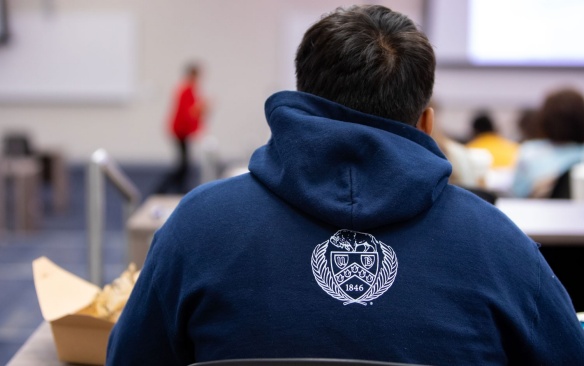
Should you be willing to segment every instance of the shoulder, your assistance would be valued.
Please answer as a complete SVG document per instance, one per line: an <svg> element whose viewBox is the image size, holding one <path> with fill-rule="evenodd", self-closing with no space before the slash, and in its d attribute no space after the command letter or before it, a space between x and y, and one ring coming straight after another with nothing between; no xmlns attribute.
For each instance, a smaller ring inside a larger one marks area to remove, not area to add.
<svg viewBox="0 0 584 366"><path fill-rule="evenodd" d="M531 252L537 248L536 244L518 228L515 223L494 205L487 202L473 193L455 186L449 185L444 191L436 205L437 213L448 217L449 225L478 245L486 245L493 249L506 249L511 246L511 250L526 250Z"/></svg>
<svg viewBox="0 0 584 366"><path fill-rule="evenodd" d="M168 219L156 232L148 256L155 257L156 264L167 267L183 260L186 253L197 252L218 241L235 225L234 218L249 209L249 205L245 202L260 196L259 189L253 179L248 173L240 176L223 180L219 180L198 186L183 197Z"/></svg>
<svg viewBox="0 0 584 366"><path fill-rule="evenodd" d="M527 285L531 290L536 291L538 274L540 267L540 255L538 245L522 231L514 222L495 206L485 201L472 193L453 186L449 186L440 197L434 219L443 223L445 234L440 236L445 238L444 250L464 262L456 265L472 265L475 270L490 274L510 285L515 284L522 286Z"/></svg>
<svg viewBox="0 0 584 366"><path fill-rule="evenodd" d="M508 152L512 152L514 153L518 151L519 147L519 143L517 142L502 136L497 136L497 145L501 147L503 149L507 149Z"/></svg>
<svg viewBox="0 0 584 366"><path fill-rule="evenodd" d="M248 224L253 221L261 222L265 217L271 215L285 204L256 180L250 172L235 177L215 181L199 186L188 193L182 200L162 227L158 230L157 235L161 237L169 237L175 246L185 244L189 245L198 240L211 237L218 239L225 236L229 233Z"/></svg>
<svg viewBox="0 0 584 366"><path fill-rule="evenodd" d="M250 199L254 196L258 195L262 190L260 186L250 174L246 173L238 176L214 181L198 186L185 195L169 219L170 223L179 222L181 218L192 217L201 217L220 213L232 208L241 206L241 200Z"/></svg>
<svg viewBox="0 0 584 366"><path fill-rule="evenodd" d="M199 215L212 213L217 214L235 208L241 208L241 206L253 202L261 203L270 193L266 188L255 179L249 172L225 179L222 179L203 184L190 191L181 201L177 209L178 213L187 214L195 214Z"/></svg>
<svg viewBox="0 0 584 366"><path fill-rule="evenodd" d="M554 145L554 150L558 155L577 156L579 159L584 151L584 145L580 144L572 143L568 144Z"/></svg>
<svg viewBox="0 0 584 366"><path fill-rule="evenodd" d="M182 98L188 97L192 97L194 92L193 86L185 83L179 84L176 90L176 94Z"/></svg>
<svg viewBox="0 0 584 366"><path fill-rule="evenodd" d="M519 149L520 154L524 155L539 154L543 154L548 153L553 150L553 145L547 140L529 140L520 144Z"/></svg>

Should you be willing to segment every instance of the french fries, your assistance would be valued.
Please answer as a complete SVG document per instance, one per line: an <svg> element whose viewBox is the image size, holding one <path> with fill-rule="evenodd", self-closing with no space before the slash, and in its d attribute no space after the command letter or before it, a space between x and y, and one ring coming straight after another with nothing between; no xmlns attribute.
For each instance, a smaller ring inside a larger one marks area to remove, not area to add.
<svg viewBox="0 0 584 366"><path fill-rule="evenodd" d="M103 290L97 294L94 300L90 305L78 312L78 314L88 315L108 320L113 322L117 321L128 299L136 281L139 275L139 271L137 271L134 263L131 263L123 273L110 284L104 286Z"/></svg>

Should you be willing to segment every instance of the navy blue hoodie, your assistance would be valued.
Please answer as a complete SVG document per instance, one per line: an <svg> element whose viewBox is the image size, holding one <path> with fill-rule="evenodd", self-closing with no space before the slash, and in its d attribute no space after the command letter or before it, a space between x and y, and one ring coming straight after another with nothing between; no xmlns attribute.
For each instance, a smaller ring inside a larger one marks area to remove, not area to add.
<svg viewBox="0 0 584 366"><path fill-rule="evenodd" d="M573 365L584 364L584 335L567 294L539 252L537 246L496 208L462 189L446 184L452 168L429 136L405 124L360 113L315 96L298 92L279 92L266 101L266 116L272 132L271 140L253 154L249 165L250 173L200 186L189 193L155 236L140 278L120 319L113 330L108 347L108 365L182 365L202 361L241 358L319 357L376 360L441 365L499 365L510 364Z"/></svg>

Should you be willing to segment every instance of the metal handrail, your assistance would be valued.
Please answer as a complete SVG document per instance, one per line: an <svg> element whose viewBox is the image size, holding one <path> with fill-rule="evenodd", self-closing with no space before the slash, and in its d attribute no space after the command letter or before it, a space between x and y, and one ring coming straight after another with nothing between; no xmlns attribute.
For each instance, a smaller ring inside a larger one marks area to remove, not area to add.
<svg viewBox="0 0 584 366"><path fill-rule="evenodd" d="M115 162L104 149L99 149L92 153L87 173L87 216L88 238L88 252L89 274L90 281L101 286L103 281L103 252L102 254L105 210L105 181L104 176L108 178L122 195L124 199L123 208L123 212L124 224L136 209L141 199L141 195L136 187L122 171Z"/></svg>

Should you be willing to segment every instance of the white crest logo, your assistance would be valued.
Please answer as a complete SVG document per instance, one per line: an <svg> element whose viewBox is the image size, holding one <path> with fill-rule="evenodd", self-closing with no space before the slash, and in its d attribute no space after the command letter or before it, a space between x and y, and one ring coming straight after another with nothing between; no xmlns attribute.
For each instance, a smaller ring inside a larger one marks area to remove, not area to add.
<svg viewBox="0 0 584 366"><path fill-rule="evenodd" d="M338 300L343 301L343 305L354 303L365 305L385 293L392 285L397 274L398 263L395 253L391 247L379 241L373 235L344 229L338 231L328 240L316 246L312 254L311 263L314 276L320 287L328 294Z"/></svg>

